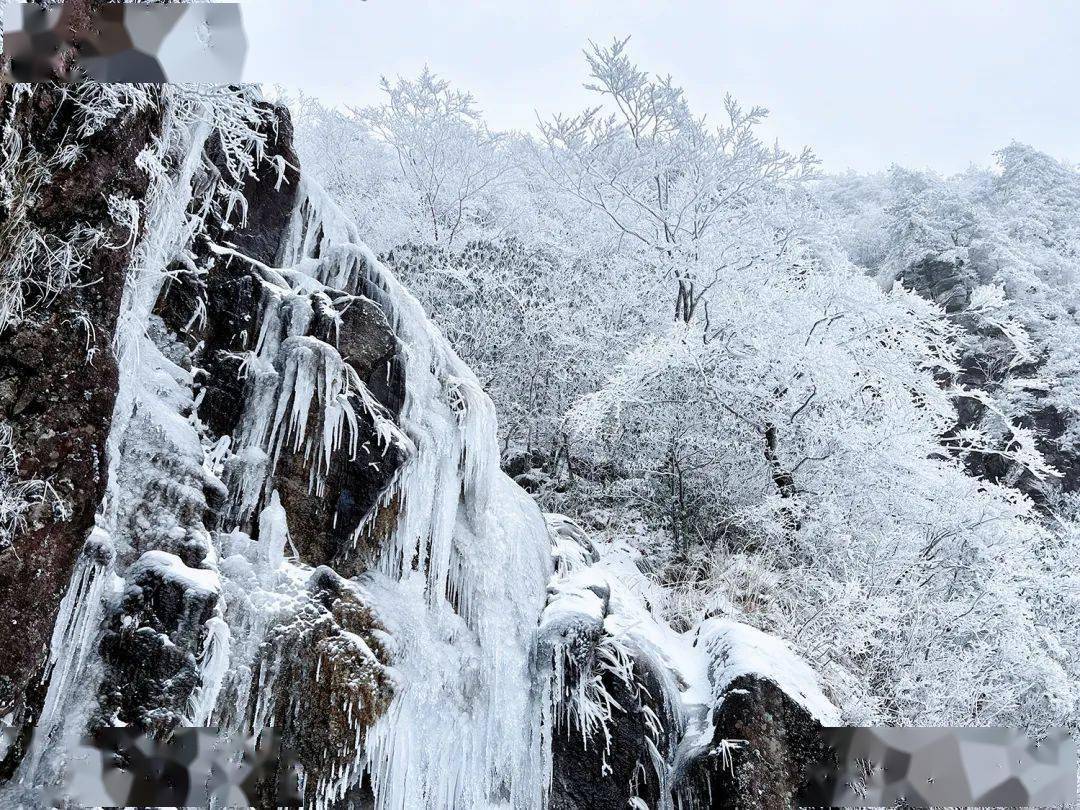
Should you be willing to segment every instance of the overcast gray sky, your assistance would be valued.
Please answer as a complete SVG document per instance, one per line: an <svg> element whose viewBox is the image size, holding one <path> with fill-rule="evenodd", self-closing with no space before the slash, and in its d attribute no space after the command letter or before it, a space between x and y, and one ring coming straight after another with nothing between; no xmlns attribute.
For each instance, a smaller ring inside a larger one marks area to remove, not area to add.
<svg viewBox="0 0 1080 810"><path fill-rule="evenodd" d="M601 42L631 34L631 51L643 69L670 74L685 88L693 110L718 116L725 91L746 105L762 104L771 110L767 131L789 149L812 145L829 170L886 168L891 162L949 172L990 162L992 151L1015 138L1069 161L1080 161L1080 3L1009 0L820 0L813 2L766 0L727 2L640 0L500 0L314 0L301 12L294 0L246 0L245 16L251 42L247 74L254 80L298 85L332 103L366 104L378 100L378 76L415 75L423 65L473 93L490 123L497 128L535 129L536 114L574 111L589 103L582 48L590 38ZM285 55L297 43L305 55L290 61Z"/></svg>

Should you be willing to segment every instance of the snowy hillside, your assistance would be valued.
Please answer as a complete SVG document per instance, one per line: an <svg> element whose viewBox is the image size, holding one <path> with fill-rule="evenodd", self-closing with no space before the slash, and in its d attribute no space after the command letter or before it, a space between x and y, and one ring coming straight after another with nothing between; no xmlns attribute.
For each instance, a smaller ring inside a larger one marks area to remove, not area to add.
<svg viewBox="0 0 1080 810"><path fill-rule="evenodd" d="M795 807L811 764L830 760L819 730L837 725L1080 727L1080 400L1076 382L1080 313L1080 171L1019 143L999 151L996 166L947 177L895 168L886 175L823 175L811 150L789 152L763 137L764 110L726 98L719 121L698 116L674 81L637 68L625 39L586 48L587 89L599 106L542 116L534 134L494 131L469 96L431 72L382 83L382 103L342 110L306 98L269 101L254 87L8 84L0 89L0 628L0 806L276 806L287 799L314 808L580 810ZM152 752L176 744L184 766L169 774Z"/></svg>

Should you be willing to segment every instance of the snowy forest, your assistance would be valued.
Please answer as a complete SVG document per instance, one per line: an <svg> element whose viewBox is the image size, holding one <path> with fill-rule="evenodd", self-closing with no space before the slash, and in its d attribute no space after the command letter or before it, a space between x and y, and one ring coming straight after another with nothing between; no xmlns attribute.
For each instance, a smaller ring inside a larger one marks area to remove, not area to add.
<svg viewBox="0 0 1080 810"><path fill-rule="evenodd" d="M580 68L594 106L541 113L532 133L492 129L472 95L435 72L382 79L379 104L336 107L296 92L267 98L255 87L4 85L0 118L0 619L18 640L0 658L0 805L40 807L94 729L131 727L163 739L180 726L211 726L248 734L273 726L297 750L304 806L332 808L794 808L797 743L815 726L1080 727L1080 171L1023 143L1003 143L992 164L949 176L897 166L879 174L825 173L811 149L774 143L761 132L768 111L728 96L721 120L698 113L676 80L637 63L629 39L587 45Z"/></svg>
<svg viewBox="0 0 1080 810"><path fill-rule="evenodd" d="M470 96L431 73L384 83L385 104L340 113L306 100L296 104L301 159L401 281L412 290L496 403L501 464L545 509L572 517L592 536L641 560L653 614L680 631L714 615L735 618L780 636L807 658L849 720L867 724L1075 724L1077 717L1077 479L1080 240L1080 173L1024 144L1003 144L996 165L945 178L897 167L882 175L821 175L811 151L787 152L756 134L765 111L729 100L724 122L698 119L675 82L638 68L624 42L588 50L586 78L597 106L544 119L534 137L489 131Z"/></svg>

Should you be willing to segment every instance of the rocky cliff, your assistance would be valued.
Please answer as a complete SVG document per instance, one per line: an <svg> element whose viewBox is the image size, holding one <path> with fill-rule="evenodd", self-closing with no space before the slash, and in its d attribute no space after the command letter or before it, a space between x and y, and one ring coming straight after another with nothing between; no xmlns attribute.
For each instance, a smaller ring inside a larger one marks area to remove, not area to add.
<svg viewBox="0 0 1080 810"><path fill-rule="evenodd" d="M965 463L972 474L978 478L1014 485L1041 505L1063 494L1068 496L1080 489L1080 458L1073 437L1078 416L1067 398L1053 398L1046 382L1041 379L1050 360L1050 341L1003 311L1006 293L1001 289L1001 301L985 300L991 287L983 285L985 270L980 274L972 265L958 259L949 261L928 257L902 271L896 280L945 309L957 331L960 350L956 382L968 389L986 392L980 396L961 400L956 427L949 434L950 440L963 435L964 430L976 430L993 438L994 452L972 452L965 455ZM1054 473L1038 478L1007 456L1018 449L1017 434L1010 424L1031 435L1031 443L1045 459ZM1056 315L1047 307L1046 321L1051 324Z"/></svg>
<svg viewBox="0 0 1080 810"><path fill-rule="evenodd" d="M212 726L245 736L272 726L297 759L305 806L570 808L794 807L804 759L819 758L814 729L839 718L807 667L779 641L746 626L713 618L681 634L656 618L632 549L613 546L557 516L547 516L499 467L493 406L470 370L323 192L304 178L291 144L290 117L244 88L111 89L5 86L0 103L4 240L0 372L4 448L0 620L13 631L0 662L0 714L7 726L0 793L8 806L35 806L63 781L83 735L122 727L163 740L183 726ZM246 793L273 804L273 778Z"/></svg>

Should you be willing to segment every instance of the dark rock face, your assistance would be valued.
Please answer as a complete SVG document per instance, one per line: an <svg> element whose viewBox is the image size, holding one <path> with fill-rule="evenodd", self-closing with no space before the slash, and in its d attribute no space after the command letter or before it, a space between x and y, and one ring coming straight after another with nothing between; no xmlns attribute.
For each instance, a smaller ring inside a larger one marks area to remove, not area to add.
<svg viewBox="0 0 1080 810"><path fill-rule="evenodd" d="M106 467L105 446L115 400L117 371L111 348L130 251L129 234L109 216L107 200L113 194L141 200L149 182L134 160L158 130L160 110L142 110L113 121L90 138L81 157L68 167L58 169L36 197L14 201L30 204L24 218L46 236L68 241L74 225L104 230L106 246L93 250L85 266L73 268L73 282L54 297L43 298L31 279L24 291L31 308L22 321L0 333L0 421L11 429L11 442L18 456L16 480L48 482L48 490L39 490L22 528L0 544L0 624L10 633L0 664L0 717L13 710L17 721L32 722L44 696L41 677L53 624L79 551L93 523L93 517L104 491ZM78 126L76 105L55 86L37 85L32 93L16 97L12 84L0 89L0 125L14 127L25 145L44 155L53 154ZM0 253L10 249L16 213L9 209L0 211L0 230L7 241ZM1 779L21 756L21 746L15 746L0 769ZM0 256L5 265L12 257Z"/></svg>
<svg viewBox="0 0 1080 810"><path fill-rule="evenodd" d="M299 161L293 145L294 131L288 109L261 102L260 106L268 115L266 155L283 167L280 174L267 163L261 168L257 178L248 178L242 190L247 203L247 216L243 226L230 232L228 240L242 253L265 264L273 265L278 256L282 234L292 214L300 177ZM211 159L220 166L222 160L215 150L216 145L211 143L208 149Z"/></svg>
<svg viewBox="0 0 1080 810"><path fill-rule="evenodd" d="M551 810L621 810L628 807L632 797L640 798L649 807L658 807L663 786L659 782L650 750L650 740L662 752L668 751L671 735L668 729L661 728L658 740L650 727L645 706L658 718L668 715L660 700L662 689L653 675L635 661L633 680L636 688L632 690L620 680L605 673L604 686L625 712L618 712L610 730L610 747L605 756L605 741L601 733L586 741L578 728L557 728L552 740L553 772L550 805Z"/></svg>
<svg viewBox="0 0 1080 810"><path fill-rule="evenodd" d="M898 280L906 287L935 302L949 313L957 313L965 309L970 302L971 294L978 281L974 273L962 264L928 259L914 265L901 274Z"/></svg>
<svg viewBox="0 0 1080 810"><path fill-rule="evenodd" d="M205 622L212 617L217 600L216 595L189 588L159 569L146 569L138 573L130 584L117 611L110 616L101 643L101 654L106 667L106 677L99 694L100 725L127 725L160 738L184 721L188 701L199 682L198 670L193 650L198 650L203 640Z"/></svg>
<svg viewBox="0 0 1080 810"><path fill-rule="evenodd" d="M244 386L237 354L251 347L261 308L261 289L249 266L239 260L213 256L205 239L194 245L195 264L214 267L205 277L179 271L178 277L164 288L156 310L170 329L193 351L199 346L197 361L206 372L204 397L199 416L217 437L234 433L242 411ZM293 129L288 110L264 105L268 115L266 154L269 160L280 160L284 168L280 180L267 162L255 178L248 178L241 189L248 206L245 225L225 232L220 226L210 226L209 238L216 242L234 245L238 251L264 264L275 264L283 233L291 215L299 182L298 159L292 145ZM211 139L206 151L220 171L225 171L217 144Z"/></svg>
<svg viewBox="0 0 1080 810"><path fill-rule="evenodd" d="M786 810L800 806L799 796L809 783L809 769L831 758L818 733L821 725L771 681L748 675L734 679L713 715L714 729L710 753L691 763L676 789L690 796L697 806L729 810ZM722 753L723 740L735 741L727 760Z"/></svg>

